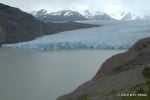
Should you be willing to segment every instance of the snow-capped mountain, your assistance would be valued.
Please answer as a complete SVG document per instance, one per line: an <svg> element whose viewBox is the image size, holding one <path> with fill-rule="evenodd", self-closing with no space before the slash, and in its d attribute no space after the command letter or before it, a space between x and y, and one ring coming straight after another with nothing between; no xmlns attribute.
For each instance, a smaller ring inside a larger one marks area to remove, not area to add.
<svg viewBox="0 0 150 100"><path fill-rule="evenodd" d="M42 9L38 11L32 11L31 14L37 18L38 17L48 14L46 10L44 9Z"/></svg>
<svg viewBox="0 0 150 100"><path fill-rule="evenodd" d="M143 19L141 17L130 12L124 11L119 11L117 12L116 12L112 14L110 14L111 17L117 20L132 20Z"/></svg>
<svg viewBox="0 0 150 100"><path fill-rule="evenodd" d="M68 16L69 17L75 15L75 14L81 16L78 12L70 10L65 10L61 11L50 13L51 15L64 16Z"/></svg>
<svg viewBox="0 0 150 100"><path fill-rule="evenodd" d="M83 20L87 20L87 18L86 18L82 15L76 11L68 10L64 10L56 12L48 13L47 12L47 11L42 9L42 10L36 12L32 12L31 14L36 17L36 18L41 20L45 22L49 22L62 21L74 21Z"/></svg>
<svg viewBox="0 0 150 100"><path fill-rule="evenodd" d="M110 20L114 18L110 18L112 17L107 14L103 12L98 11L94 12L87 10L85 10L84 15L86 18L94 20Z"/></svg>
<svg viewBox="0 0 150 100"><path fill-rule="evenodd" d="M95 11L85 10L85 11L80 13L76 11L68 10L63 10L61 11L48 13L46 10L42 9L38 11L35 11L31 12L32 15L38 19L43 21L46 22L60 22L73 21L88 20L115 20L113 19L118 20L150 20L150 16L148 15L137 15L133 13L126 11L120 11L110 14L108 14L104 12L99 11Z"/></svg>

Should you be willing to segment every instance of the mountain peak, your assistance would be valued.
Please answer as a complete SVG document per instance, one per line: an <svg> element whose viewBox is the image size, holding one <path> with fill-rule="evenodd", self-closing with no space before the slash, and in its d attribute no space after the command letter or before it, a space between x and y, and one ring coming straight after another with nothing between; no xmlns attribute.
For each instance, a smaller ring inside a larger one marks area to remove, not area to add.
<svg viewBox="0 0 150 100"><path fill-rule="evenodd" d="M117 12L116 12L110 15L112 18L119 20L133 20L140 19L140 17L135 14L132 13L127 11L119 11Z"/></svg>
<svg viewBox="0 0 150 100"><path fill-rule="evenodd" d="M72 21L83 20L87 20L84 16L79 13L79 12L71 10L63 10L55 12L47 13L47 11L43 9L36 12L32 12L31 14L36 17L36 18L45 22L62 22L66 21L64 22L68 21Z"/></svg>
<svg viewBox="0 0 150 100"><path fill-rule="evenodd" d="M80 14L78 12L70 10L63 10L59 11L56 12L50 13L52 15L58 15L69 16L73 16L75 14Z"/></svg>
<svg viewBox="0 0 150 100"><path fill-rule="evenodd" d="M43 9L42 9L38 11L32 11L31 14L36 17L37 17L47 14L47 10Z"/></svg>
<svg viewBox="0 0 150 100"><path fill-rule="evenodd" d="M93 12L95 11L85 10L84 12L84 16L89 19L98 20L108 20L112 19L109 15L105 13L100 11L97 11Z"/></svg>

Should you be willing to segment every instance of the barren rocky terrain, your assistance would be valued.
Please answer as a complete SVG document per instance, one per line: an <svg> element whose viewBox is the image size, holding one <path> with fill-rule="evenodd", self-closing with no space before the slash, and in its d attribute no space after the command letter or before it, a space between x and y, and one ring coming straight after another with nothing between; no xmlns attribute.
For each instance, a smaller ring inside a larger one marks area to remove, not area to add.
<svg viewBox="0 0 150 100"><path fill-rule="evenodd" d="M143 73L142 75L144 69L150 67L150 38L146 38L141 40L140 40L126 52L121 54L116 55L110 58L104 62L100 69L97 73L94 78L80 86L74 91L73 92L63 96L59 97L58 100L129 100L125 98L127 97L121 97L122 94L136 94L139 88L142 89L143 93L147 93L147 90L149 90L148 86L147 88L147 83L149 83L149 79L144 77ZM133 100L143 100L141 99L130 99ZM149 99L144 99L147 100Z"/></svg>

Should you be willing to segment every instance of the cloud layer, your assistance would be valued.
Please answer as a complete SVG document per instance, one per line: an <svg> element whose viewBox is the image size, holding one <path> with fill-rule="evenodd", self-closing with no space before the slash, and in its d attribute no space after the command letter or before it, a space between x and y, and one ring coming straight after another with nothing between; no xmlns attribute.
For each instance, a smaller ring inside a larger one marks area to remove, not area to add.
<svg viewBox="0 0 150 100"><path fill-rule="evenodd" d="M68 9L75 10L82 12L84 10L88 9L94 11L98 10L103 11L109 13L113 13L122 10L129 11L138 14L145 14L150 13L150 0L0 0L0 2L11 6L17 7L25 11L30 11L43 9L47 9L49 11L56 11L64 9Z"/></svg>

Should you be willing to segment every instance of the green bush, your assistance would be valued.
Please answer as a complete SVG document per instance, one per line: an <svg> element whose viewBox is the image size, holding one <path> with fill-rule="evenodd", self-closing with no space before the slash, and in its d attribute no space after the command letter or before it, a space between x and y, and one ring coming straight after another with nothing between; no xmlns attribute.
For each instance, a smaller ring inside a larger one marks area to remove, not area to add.
<svg viewBox="0 0 150 100"><path fill-rule="evenodd" d="M143 73L144 77L149 78L150 78L150 68L149 67L145 67L147 68L144 68Z"/></svg>
<svg viewBox="0 0 150 100"><path fill-rule="evenodd" d="M138 94L143 94L144 92L143 88L139 88L136 92Z"/></svg>

